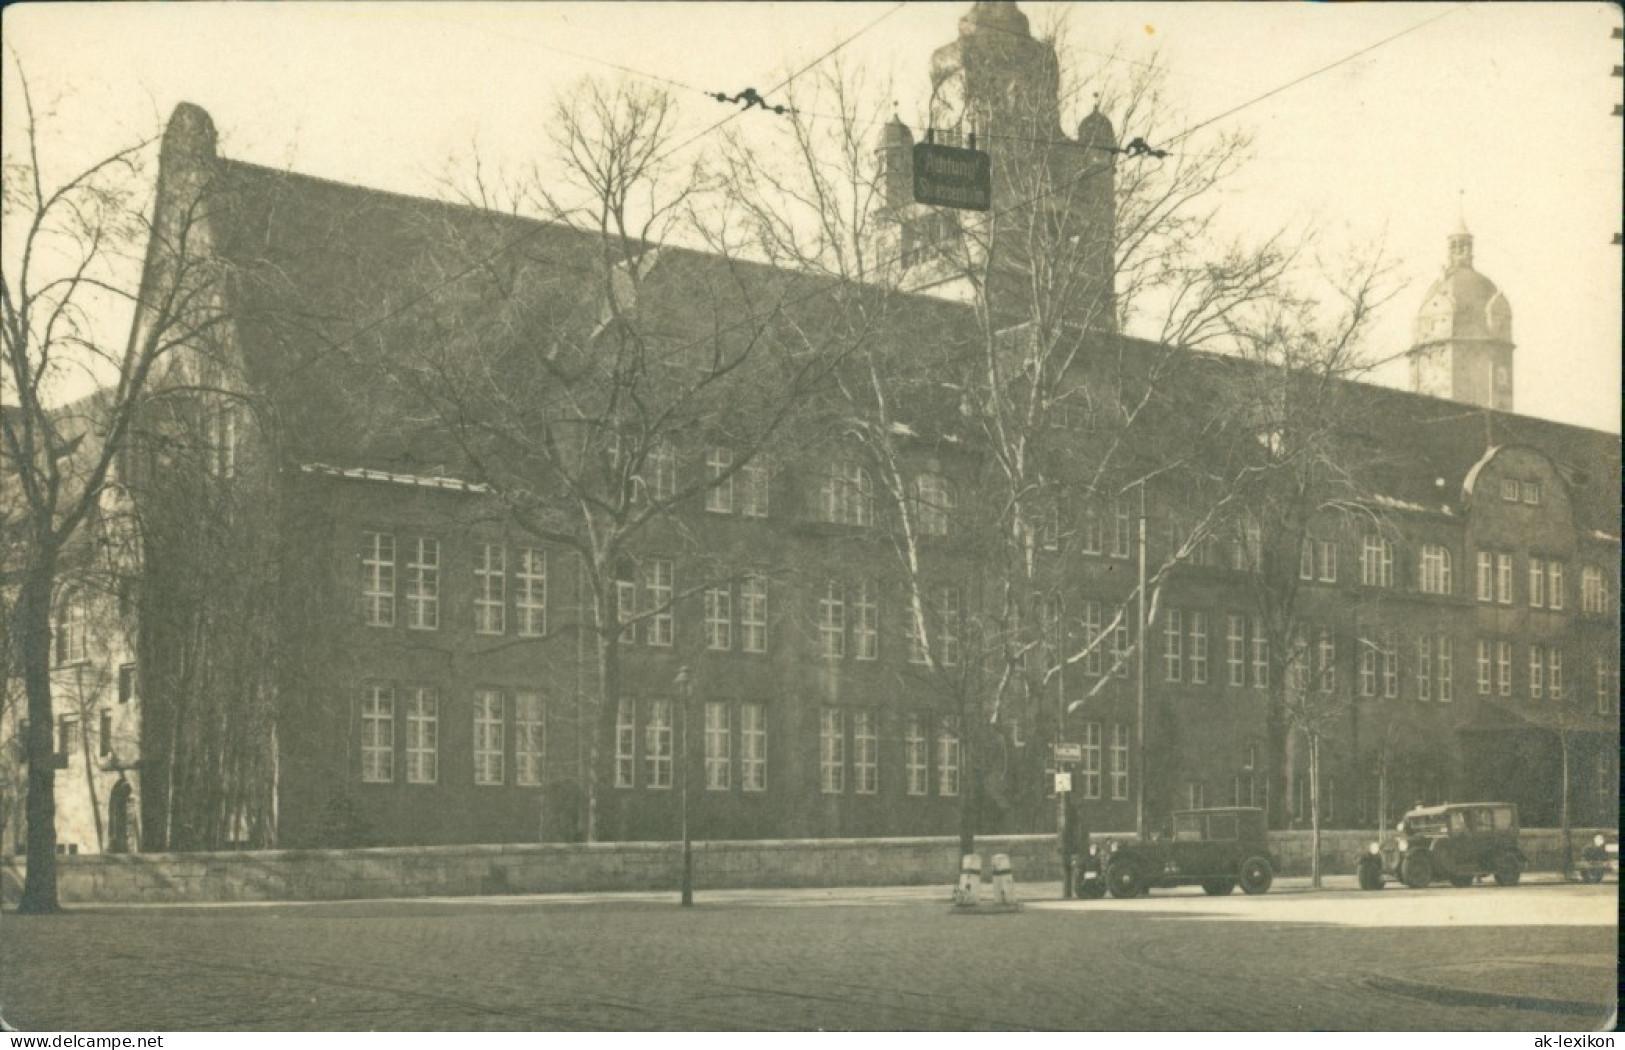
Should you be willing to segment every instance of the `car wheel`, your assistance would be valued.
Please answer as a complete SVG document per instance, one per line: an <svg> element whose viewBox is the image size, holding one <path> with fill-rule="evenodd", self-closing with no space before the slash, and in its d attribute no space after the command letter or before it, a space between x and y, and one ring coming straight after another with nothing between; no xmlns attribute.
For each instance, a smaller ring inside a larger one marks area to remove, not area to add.
<svg viewBox="0 0 1625 1050"><path fill-rule="evenodd" d="M1362 863L1359 867L1357 875L1359 888L1365 891L1374 891L1383 889L1384 883L1380 868L1377 864Z"/></svg>
<svg viewBox="0 0 1625 1050"><path fill-rule="evenodd" d="M1236 885L1236 880L1227 878L1204 879L1202 886L1204 893L1210 896L1224 896L1232 893Z"/></svg>
<svg viewBox="0 0 1625 1050"><path fill-rule="evenodd" d="M1239 881L1244 892L1250 895L1267 893L1273 882L1273 868L1267 857L1255 856L1244 861L1241 867Z"/></svg>
<svg viewBox="0 0 1625 1050"><path fill-rule="evenodd" d="M1580 872L1581 878L1584 882L1593 884L1600 883L1603 877L1603 871L1599 869L1585 869Z"/></svg>
<svg viewBox="0 0 1625 1050"><path fill-rule="evenodd" d="M1106 895L1106 885L1098 878L1087 878L1081 875L1076 880L1074 888L1074 894L1077 899L1092 900L1098 900Z"/></svg>
<svg viewBox="0 0 1625 1050"><path fill-rule="evenodd" d="M1497 860L1494 875L1497 885L1505 887L1515 886L1520 882L1522 863L1515 854L1507 853Z"/></svg>
<svg viewBox="0 0 1625 1050"><path fill-rule="evenodd" d="M1463 888L1471 886L1474 881L1473 876L1453 876L1448 880L1452 886L1458 888Z"/></svg>
<svg viewBox="0 0 1625 1050"><path fill-rule="evenodd" d="M1400 866L1400 876L1405 885L1412 888L1424 888L1433 880L1433 865L1431 857L1425 853L1409 853L1402 860Z"/></svg>
<svg viewBox="0 0 1625 1050"><path fill-rule="evenodd" d="M1132 862L1120 862L1109 867L1106 875L1109 891L1114 898L1127 899L1139 896L1145 889L1144 880Z"/></svg>

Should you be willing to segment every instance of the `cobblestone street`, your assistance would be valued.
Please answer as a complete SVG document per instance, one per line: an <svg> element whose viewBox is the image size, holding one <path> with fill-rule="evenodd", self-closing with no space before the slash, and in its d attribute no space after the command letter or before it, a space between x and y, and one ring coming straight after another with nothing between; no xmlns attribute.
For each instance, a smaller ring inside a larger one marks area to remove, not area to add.
<svg viewBox="0 0 1625 1050"><path fill-rule="evenodd" d="M1046 902L1038 885L1021 915L954 916L939 889L703 893L692 912L655 896L519 898L218 907L84 909L50 919L5 915L0 922L0 999L8 1022L22 1030L893 1029L1311 1029L1584 1030L1599 1027L1613 1001L1616 887L1546 885L1497 889L1306 893L1288 888L1257 899L1168 892L1135 901Z"/></svg>

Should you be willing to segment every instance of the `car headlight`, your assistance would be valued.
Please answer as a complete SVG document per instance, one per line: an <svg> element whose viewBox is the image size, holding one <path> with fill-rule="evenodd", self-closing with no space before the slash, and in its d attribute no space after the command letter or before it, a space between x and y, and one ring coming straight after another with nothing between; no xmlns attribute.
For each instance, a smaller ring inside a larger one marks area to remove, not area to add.
<svg viewBox="0 0 1625 1050"><path fill-rule="evenodd" d="M1403 852L1408 851L1408 842L1405 838L1401 837L1396 840L1396 847L1398 851Z"/></svg>
<svg viewBox="0 0 1625 1050"><path fill-rule="evenodd" d="M1368 852L1372 855L1378 855L1380 852L1380 842L1371 842L1368 847Z"/></svg>
<svg viewBox="0 0 1625 1050"><path fill-rule="evenodd" d="M1093 856L1098 854L1098 846L1094 844L1090 844L1088 851L1089 855Z"/></svg>
<svg viewBox="0 0 1625 1050"><path fill-rule="evenodd" d="M1594 844L1599 847L1605 846L1605 837L1601 834L1594 835Z"/></svg>
<svg viewBox="0 0 1625 1050"><path fill-rule="evenodd" d="M1121 846L1121 843L1117 841L1113 841L1109 844L1108 848L1110 852L1115 852L1119 850Z"/></svg>

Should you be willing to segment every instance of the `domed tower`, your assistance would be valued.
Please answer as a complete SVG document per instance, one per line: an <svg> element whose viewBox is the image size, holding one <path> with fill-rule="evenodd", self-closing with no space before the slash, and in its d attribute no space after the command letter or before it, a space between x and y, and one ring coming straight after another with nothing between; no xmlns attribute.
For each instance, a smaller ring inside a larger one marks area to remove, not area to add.
<svg viewBox="0 0 1625 1050"><path fill-rule="evenodd" d="M1462 222L1448 240L1448 262L1442 276L1430 287L1414 323L1412 348L1408 351L1413 391L1505 411L1513 410L1513 349L1510 304L1493 282L1473 268L1473 237Z"/></svg>
<svg viewBox="0 0 1625 1050"><path fill-rule="evenodd" d="M911 175L903 161L923 132L908 138L908 129L895 121L883 129L878 147L882 186L881 235L892 242L881 257L899 261L902 287L964 300L973 297L976 283L966 273L981 274L991 254L985 293L991 310L1009 324L1031 318L1036 273L1056 273L1055 289L1069 301L1044 305L1047 313L1063 312L1081 325L1112 330L1116 322L1112 292L1115 132L1098 107L1080 126L1078 139L1069 138L1060 125L1059 66L1054 45L1032 37L1027 16L1012 2L976 2L959 21L957 39L933 52L930 71L929 130L940 145L974 147L991 154L992 214L913 205ZM1031 262L1041 256L1046 265L1035 268Z"/></svg>

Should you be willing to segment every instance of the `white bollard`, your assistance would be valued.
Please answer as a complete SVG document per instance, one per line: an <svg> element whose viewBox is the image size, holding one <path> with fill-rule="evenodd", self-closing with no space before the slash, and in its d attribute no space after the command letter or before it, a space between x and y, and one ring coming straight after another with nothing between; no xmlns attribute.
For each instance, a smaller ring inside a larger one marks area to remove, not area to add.
<svg viewBox="0 0 1625 1050"><path fill-rule="evenodd" d="M997 854L992 858L994 899L998 904L1011 905L1019 903L1016 892L1010 860L1007 854Z"/></svg>
<svg viewBox="0 0 1625 1050"><path fill-rule="evenodd" d="M956 907L975 907L979 899L982 870L981 855L972 853L962 856L959 882L954 894L954 903Z"/></svg>

